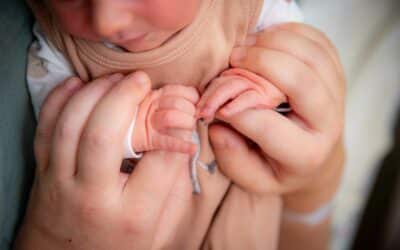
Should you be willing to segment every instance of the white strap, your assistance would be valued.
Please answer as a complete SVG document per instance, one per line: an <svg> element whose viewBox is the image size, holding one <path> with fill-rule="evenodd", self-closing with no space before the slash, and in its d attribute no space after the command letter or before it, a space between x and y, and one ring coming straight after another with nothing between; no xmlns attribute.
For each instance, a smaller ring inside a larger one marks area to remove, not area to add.
<svg viewBox="0 0 400 250"><path fill-rule="evenodd" d="M135 125L137 113L137 110L136 110L132 121L128 130L127 136L125 138L125 147L124 158L127 159L132 159L132 158L136 159L140 159L143 155L143 153L136 153L132 146L132 143L133 133Z"/></svg>

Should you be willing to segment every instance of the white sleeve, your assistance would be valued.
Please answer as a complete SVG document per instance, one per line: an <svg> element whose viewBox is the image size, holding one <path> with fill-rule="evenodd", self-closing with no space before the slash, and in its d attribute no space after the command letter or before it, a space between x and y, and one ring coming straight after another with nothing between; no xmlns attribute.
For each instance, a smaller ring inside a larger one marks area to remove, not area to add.
<svg viewBox="0 0 400 250"><path fill-rule="evenodd" d="M258 21L255 32L258 32L272 25L280 23L289 22L303 22L304 18L302 12L299 7L294 0L264 0L264 2Z"/></svg>
<svg viewBox="0 0 400 250"><path fill-rule="evenodd" d="M45 37L41 32L38 25L35 23L33 30L34 35L36 39L32 44L28 53L27 72L27 83L31 98L36 118L37 120L39 117L39 113L42 105L48 94L58 85L68 78L75 75L73 69L68 61ZM134 119L131 124L124 143L125 150L124 157L127 158L141 158L142 155L135 152L131 145L131 140L136 119Z"/></svg>
<svg viewBox="0 0 400 250"><path fill-rule="evenodd" d="M27 83L36 117L38 119L40 109L45 99L51 90L68 78L74 75L74 73L71 66L65 57L53 46L49 42L40 31L39 26L35 23L33 30L34 35L36 39L32 44L28 53L27 72Z"/></svg>

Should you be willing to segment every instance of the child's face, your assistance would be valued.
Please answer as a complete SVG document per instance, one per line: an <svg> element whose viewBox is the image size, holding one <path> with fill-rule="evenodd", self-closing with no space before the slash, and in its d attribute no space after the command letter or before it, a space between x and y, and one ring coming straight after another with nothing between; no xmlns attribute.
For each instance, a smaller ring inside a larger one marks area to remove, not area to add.
<svg viewBox="0 0 400 250"><path fill-rule="evenodd" d="M54 15L64 31L74 36L95 41L107 41L133 52L146 51L160 46L177 32L192 22L195 17L199 7L200 0L47 0L52 13Z"/></svg>

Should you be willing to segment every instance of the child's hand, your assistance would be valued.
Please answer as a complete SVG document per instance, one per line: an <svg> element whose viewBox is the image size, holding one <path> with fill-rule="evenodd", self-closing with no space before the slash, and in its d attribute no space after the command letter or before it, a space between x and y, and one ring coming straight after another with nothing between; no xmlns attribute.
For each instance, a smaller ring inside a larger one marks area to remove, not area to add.
<svg viewBox="0 0 400 250"><path fill-rule="evenodd" d="M231 65L252 71L267 79L287 96L292 111L285 116L268 109L249 110L230 116L217 113L217 118L225 122L258 145L259 151L252 149L238 136L229 135L226 128L216 125L210 127L210 137L223 172L241 186L256 192L275 192L289 194L284 202L290 202L294 209L312 209L331 198L335 191L339 182L343 165L343 144L342 139L344 120L345 81L343 71L336 51L327 38L320 32L308 26L299 24L284 24L267 30L256 37L254 46L237 48L231 59ZM243 161L233 159L240 147L246 147L247 159L253 159L254 164L243 165ZM221 157L224 153L231 157Z"/></svg>
<svg viewBox="0 0 400 250"><path fill-rule="evenodd" d="M199 98L198 92L195 88L178 85L168 85L160 89L152 91L144 100L139 107L137 114L132 142L133 148L138 152L154 150L162 150L193 154L196 149L196 145L190 141L196 122L195 116L196 108L195 108Z"/></svg>
<svg viewBox="0 0 400 250"><path fill-rule="evenodd" d="M202 118L208 121L212 121L217 111L221 113L221 115L230 116L251 108L264 108L273 109L277 107L278 105L287 101L286 97L272 84L267 80L249 71L237 68L233 68L224 72L217 78L212 81L203 94L198 105L198 118Z"/></svg>

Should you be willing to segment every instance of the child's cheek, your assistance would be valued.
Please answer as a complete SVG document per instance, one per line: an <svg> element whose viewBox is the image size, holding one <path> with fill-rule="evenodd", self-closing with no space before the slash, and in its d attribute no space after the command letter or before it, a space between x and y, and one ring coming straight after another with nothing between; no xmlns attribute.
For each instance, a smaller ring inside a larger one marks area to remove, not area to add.
<svg viewBox="0 0 400 250"><path fill-rule="evenodd" d="M90 16L84 11L70 11L54 9L56 18L61 27L63 31L76 37L95 41L99 41L101 38L97 36L93 29Z"/></svg>
<svg viewBox="0 0 400 250"><path fill-rule="evenodd" d="M173 30L180 29L191 23L194 19L198 11L199 5L199 0L149 0L146 10L146 14L152 25L161 29L169 30Z"/></svg>

